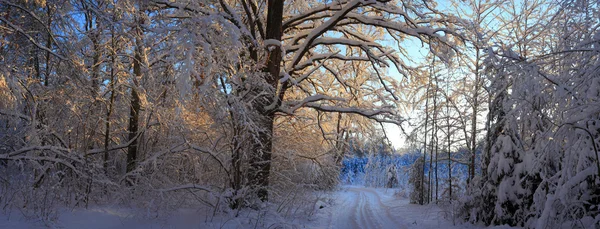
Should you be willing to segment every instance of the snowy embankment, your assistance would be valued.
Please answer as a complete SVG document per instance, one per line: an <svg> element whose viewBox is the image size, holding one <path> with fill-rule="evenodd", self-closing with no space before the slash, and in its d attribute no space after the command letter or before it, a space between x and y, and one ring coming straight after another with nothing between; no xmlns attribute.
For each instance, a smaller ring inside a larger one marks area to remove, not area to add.
<svg viewBox="0 0 600 229"><path fill-rule="evenodd" d="M482 227L471 225L457 225L446 219L447 212L434 205L425 206L410 204L408 199L395 196L395 189L385 189L367 188L359 186L344 186L339 191L331 193L331 203L319 202L315 206L318 210L314 216L307 219L285 219L272 212L243 211L236 217L231 213L215 213L209 209L199 210L190 210L182 209L157 217L147 212L118 208L94 208L63 211L53 223L43 223L34 219L25 220L18 212L14 212L10 215L0 215L0 228L86 228L90 229L111 228L134 228L265 228L341 228L345 229L356 228L384 228L396 229L419 228L425 229L432 228L446 228L455 229L464 228L473 229ZM494 227L498 228L511 228L509 227Z"/></svg>
<svg viewBox="0 0 600 229"><path fill-rule="evenodd" d="M84 229L196 229L213 228L236 229L259 228L295 228L302 224L295 220L289 223L283 218L274 212L254 211L252 210L239 212L238 218L235 216L235 212L225 213L215 213L211 208L195 209L180 209L166 213L161 214L160 216L140 210L135 210L123 208L109 207L93 208L86 209L64 210L59 214L58 218L50 222L33 219L26 219L18 212L14 212L10 215L0 214L0 229L40 229L45 228Z"/></svg>

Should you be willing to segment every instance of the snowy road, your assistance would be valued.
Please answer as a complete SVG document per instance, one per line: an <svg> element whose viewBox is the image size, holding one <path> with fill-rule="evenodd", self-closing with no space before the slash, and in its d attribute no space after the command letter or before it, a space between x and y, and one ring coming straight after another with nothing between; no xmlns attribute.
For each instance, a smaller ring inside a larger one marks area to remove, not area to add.
<svg viewBox="0 0 600 229"><path fill-rule="evenodd" d="M350 187L347 191L340 195L340 199L338 201L339 205L335 207L330 216L328 228L355 228L400 229L408 228L407 224L399 218L392 217L388 206L383 203L379 194L372 189L360 187Z"/></svg>

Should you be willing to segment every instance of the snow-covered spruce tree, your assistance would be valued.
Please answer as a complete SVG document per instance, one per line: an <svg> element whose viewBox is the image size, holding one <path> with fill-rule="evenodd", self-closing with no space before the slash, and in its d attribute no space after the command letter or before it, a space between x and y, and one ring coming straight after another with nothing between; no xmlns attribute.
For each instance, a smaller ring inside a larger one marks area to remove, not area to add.
<svg viewBox="0 0 600 229"><path fill-rule="evenodd" d="M598 17L600 13L600 6L598 2L568 1L563 6L562 13L558 15L553 32L560 34L569 34L568 38L564 38L557 43L556 52L549 54L552 61L547 65L540 61L538 73L541 80L555 89L553 94L549 93L540 98L553 105L551 112L541 112L544 118L540 121L532 120L532 124L541 123L550 126L552 131L538 133L534 142L540 167L534 166L532 170L539 171L542 181L534 197L534 207L537 220L529 223L539 228L551 227L558 224L567 227L596 228L600 226L600 161L599 156L600 114L597 109L600 100L599 77L600 56L598 52L600 37L600 30L597 21L592 21L589 17Z"/></svg>
<svg viewBox="0 0 600 229"><path fill-rule="evenodd" d="M528 40L517 39L514 43L504 44L500 47L488 49L487 75L491 81L489 88L491 98L489 118L491 124L486 141L489 160L486 172L470 190L472 199L467 202L466 212L472 221L482 221L488 224L507 224L524 226L530 228L552 228L565 227L594 228L600 225L599 211L600 195L598 188L600 181L600 162L598 158L598 112L596 108L598 104L598 73L599 56L596 51L598 42L597 29L589 20L589 15L598 15L597 3L570 1L558 6L552 5L539 9L556 13L550 18L540 19L535 23L518 31L524 35L536 37ZM560 38L555 34L570 34ZM474 203L486 203L481 207ZM528 12L533 6L527 5ZM554 12L553 7L560 7Z"/></svg>
<svg viewBox="0 0 600 229"><path fill-rule="evenodd" d="M399 184L397 176L397 169L395 164L393 162L392 164L387 166L386 170L387 180L385 187L388 188L397 188Z"/></svg>
<svg viewBox="0 0 600 229"><path fill-rule="evenodd" d="M472 187L478 187L478 191L470 190L476 198L472 200L470 207L477 209L470 213L473 220L480 220L489 224L506 224L523 226L530 219L531 215L529 210L533 202L533 195L541 180L538 172L532 170L533 158L538 154L534 151L535 147L530 145L533 140L523 133L534 133L546 130L543 123L523 127L520 123L529 121L516 117L521 117L525 114L536 114L536 107L526 103L522 105L520 101L531 99L541 102L540 96L544 96L543 85L537 85L540 81L523 82L535 78L537 73L530 71L531 66L521 63L511 58L499 58L492 54L489 60L488 73L491 84L488 88L492 97L488 117L493 124L488 131L484 155L490 155L489 162L486 166L485 176L475 182ZM504 56L511 51L502 51Z"/></svg>

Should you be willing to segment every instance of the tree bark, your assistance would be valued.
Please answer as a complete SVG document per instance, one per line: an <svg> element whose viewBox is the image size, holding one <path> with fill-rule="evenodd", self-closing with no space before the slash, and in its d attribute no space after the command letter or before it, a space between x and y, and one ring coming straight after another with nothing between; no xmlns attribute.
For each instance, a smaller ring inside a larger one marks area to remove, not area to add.
<svg viewBox="0 0 600 229"><path fill-rule="evenodd" d="M479 71L480 65L479 61L480 55L480 51L478 48L476 52L475 67L475 86L473 98L473 108L471 132L471 155L469 169L469 178L467 181L468 183L474 178L475 170L476 144L477 124L477 113L479 105L478 97L479 95L479 88L480 80Z"/></svg>
<svg viewBox="0 0 600 229"><path fill-rule="evenodd" d="M242 202L239 196L239 193L243 185L241 161L242 147L241 142L239 138L242 136L240 132L239 128L235 127L233 128L234 134L234 138L232 142L233 146L232 147L232 173L231 185L234 191L232 200L230 206L231 209L236 209L241 207Z"/></svg>
<svg viewBox="0 0 600 229"><path fill-rule="evenodd" d="M115 86L116 74L115 70L116 66L116 44L114 30L111 30L111 59L110 82L110 93L111 93L108 107L105 120L105 134L104 143L105 151L103 157L103 166L106 174L108 174L109 149L110 131L111 122L110 118L112 114L113 110L114 103L115 97Z"/></svg>
<svg viewBox="0 0 600 229"><path fill-rule="evenodd" d="M435 156L435 195L436 205L438 201L438 190L439 186L438 179L438 158L439 142L437 138L436 136Z"/></svg>
<svg viewBox="0 0 600 229"><path fill-rule="evenodd" d="M450 111L449 107L451 98L449 96L449 89L448 91L449 84L446 84L447 87L446 92L447 97L446 100L446 108L447 118L446 116L447 122L447 146L448 166L449 187L449 200L452 201L452 169L451 150L450 119L450 115L449 111Z"/></svg>
<svg viewBox="0 0 600 229"><path fill-rule="evenodd" d="M52 14L50 6L50 4L46 4L46 9L48 18L47 19L47 25L46 25L48 30L47 35L47 39L46 44L49 49L51 49L53 44L52 43ZM44 86L49 86L49 77L51 72L50 53L51 52L46 52L46 62L45 71L44 82Z"/></svg>
<svg viewBox="0 0 600 229"><path fill-rule="evenodd" d="M135 53L133 61L133 68L134 74L132 82L130 102L130 114L128 130L129 134L128 138L131 143L128 147L127 154L127 171L128 173L134 170L136 166L138 158L138 141L139 121L141 106L140 98L138 93L139 80L142 76L142 61L145 60L145 54L143 44L143 32L141 26L143 23L143 10L139 8L139 16L136 27L136 44Z"/></svg>
<svg viewBox="0 0 600 229"><path fill-rule="evenodd" d="M434 76L436 88L435 87L434 100L434 124L435 130L433 136L435 138L435 169L434 173L435 179L435 199L437 205L438 199L438 159L439 141L438 136L437 136L439 128L438 129L437 117L438 111L437 104L438 82L438 78L436 73L434 72L435 76ZM431 153L433 153L434 152L432 149Z"/></svg>
<svg viewBox="0 0 600 229"><path fill-rule="evenodd" d="M128 139L131 143L128 147L127 154L127 171L128 173L134 170L136 166L137 156L137 146L138 144L137 137L139 129L140 98L136 88L132 87L131 89L130 106L130 113L128 131L129 132ZM139 72L139 61L134 61L134 72ZM137 53L135 58L139 57Z"/></svg>
<svg viewBox="0 0 600 229"><path fill-rule="evenodd" d="M424 186L425 174L425 166L427 150L427 137L428 129L427 131L428 123L428 119L429 115L428 111L429 99L429 90L431 85L431 81L429 77L426 92L425 119L425 126L424 128L425 132L424 136L423 157L422 173L421 178L421 191L419 197L419 204L422 205L424 204L425 190Z"/></svg>
<svg viewBox="0 0 600 229"><path fill-rule="evenodd" d="M266 73L264 79L270 88L256 88L256 95L263 94L258 98L253 100L252 104L252 108L257 114L256 123L261 129L257 131L256 137L252 138L250 164L250 185L256 189L258 198L262 201L268 201L268 193L269 177L271 166L272 137L275 114L274 109L269 109L269 107L275 107L276 99L276 92L282 58L281 53L281 48L277 46L269 52L266 66L262 71ZM272 39L280 41L282 36L282 28L284 0L268 0L268 9L266 35L265 39Z"/></svg>

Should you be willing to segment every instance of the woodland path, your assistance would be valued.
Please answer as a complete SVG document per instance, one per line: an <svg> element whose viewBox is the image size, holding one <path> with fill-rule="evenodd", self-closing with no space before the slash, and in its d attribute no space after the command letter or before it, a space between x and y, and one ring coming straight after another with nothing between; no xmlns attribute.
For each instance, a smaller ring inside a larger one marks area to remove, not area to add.
<svg viewBox="0 0 600 229"><path fill-rule="evenodd" d="M330 216L328 228L362 228L385 229L403 229L408 228L408 224L399 218L392 217L390 213L390 207L385 205L381 200L382 199L378 193L371 188L359 187L348 187L347 190L339 195L338 205L333 207L335 208Z"/></svg>

